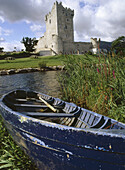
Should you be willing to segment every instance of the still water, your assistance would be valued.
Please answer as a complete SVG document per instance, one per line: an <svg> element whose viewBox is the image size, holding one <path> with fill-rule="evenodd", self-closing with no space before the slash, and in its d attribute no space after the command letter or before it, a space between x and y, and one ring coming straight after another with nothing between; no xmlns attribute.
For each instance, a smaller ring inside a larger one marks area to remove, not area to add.
<svg viewBox="0 0 125 170"><path fill-rule="evenodd" d="M59 84L57 80L57 76L58 72L54 71L48 71L46 72L36 72L32 73L18 74L4 76L0 76L0 97L4 94L12 90L19 89L33 90L35 91L44 93L50 95L54 97L60 97Z"/></svg>

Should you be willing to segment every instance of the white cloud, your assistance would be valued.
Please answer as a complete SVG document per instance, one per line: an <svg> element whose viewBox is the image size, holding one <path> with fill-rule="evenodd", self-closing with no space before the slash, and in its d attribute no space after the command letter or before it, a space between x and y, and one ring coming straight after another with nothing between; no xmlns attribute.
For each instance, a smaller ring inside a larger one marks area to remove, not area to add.
<svg viewBox="0 0 125 170"><path fill-rule="evenodd" d="M14 31L11 30L2 28L1 26L0 28L0 37L1 35L4 36L2 35L8 36Z"/></svg>
<svg viewBox="0 0 125 170"><path fill-rule="evenodd" d="M23 20L28 24L31 24L31 21L27 20Z"/></svg>
<svg viewBox="0 0 125 170"><path fill-rule="evenodd" d="M11 22L15 22L20 20L24 20L36 22L44 21L44 16L51 8L53 4L54 0L48 1L50 0L27 0L29 1L24 0L18 1L20 0L0 0L0 10L5 19Z"/></svg>
<svg viewBox="0 0 125 170"><path fill-rule="evenodd" d="M15 46L17 51L21 51L21 49L25 49L24 45L18 41L13 41L11 42L1 42L0 45L2 47L4 47L4 51L13 51L14 49Z"/></svg>
<svg viewBox="0 0 125 170"><path fill-rule="evenodd" d="M42 27L43 26L34 24L30 26L31 31L36 32L37 31L41 31L42 29Z"/></svg>
<svg viewBox="0 0 125 170"><path fill-rule="evenodd" d="M0 37L0 42L4 42L6 40L2 37Z"/></svg>
<svg viewBox="0 0 125 170"><path fill-rule="evenodd" d="M34 32L35 36L39 39L39 37L42 37L45 31L45 26L43 26L36 24L34 24L30 26L31 31Z"/></svg>
<svg viewBox="0 0 125 170"><path fill-rule="evenodd" d="M75 34L75 40L86 41L88 36L88 41L90 41L90 38L93 37L101 38L102 40L111 41L118 37L122 35L125 35L125 11L124 13L125 5L125 1L121 0L96 0L80 0L82 1L73 0L76 2L71 4L70 0L65 0L70 6L70 8L74 8L75 10L74 22ZM80 7L80 3L82 2L83 3L82 7Z"/></svg>
<svg viewBox="0 0 125 170"><path fill-rule="evenodd" d="M5 36L9 36L13 31L12 30L4 29L3 28L3 33Z"/></svg>
<svg viewBox="0 0 125 170"><path fill-rule="evenodd" d="M0 20L3 24L5 20L4 19L1 15L0 18Z"/></svg>
<svg viewBox="0 0 125 170"><path fill-rule="evenodd" d="M64 7L68 7L69 8L74 9L74 26L75 40L80 41L90 41L90 38L93 37L101 38L103 40L107 40L111 41L118 37L118 36L125 35L125 11L124 13L125 5L125 0L70 0L62 0L62 3ZM42 34L42 33L45 28L44 16L49 12L51 11L53 4L56 0L27 0L29 1L23 0L20 1L16 0L0 0L0 21L3 22L6 20L13 22L24 20L27 24L29 24L33 23L33 24L30 28L37 36ZM10 31L8 34L11 33ZM1 34L1 29L0 32Z"/></svg>

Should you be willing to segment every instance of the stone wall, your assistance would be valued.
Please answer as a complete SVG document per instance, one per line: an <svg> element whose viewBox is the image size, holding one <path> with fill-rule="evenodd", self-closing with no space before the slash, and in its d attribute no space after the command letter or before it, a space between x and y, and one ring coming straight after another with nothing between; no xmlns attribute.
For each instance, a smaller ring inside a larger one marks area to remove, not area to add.
<svg viewBox="0 0 125 170"><path fill-rule="evenodd" d="M77 51L77 53L81 54L86 53L86 52L91 50L92 48L92 43L88 42L74 42L75 48Z"/></svg>
<svg viewBox="0 0 125 170"><path fill-rule="evenodd" d="M92 46L92 44L87 42L71 42L73 43L68 42L64 42L64 53L67 54L73 54L71 53L78 54L82 54L86 52L91 50Z"/></svg>
<svg viewBox="0 0 125 170"><path fill-rule="evenodd" d="M52 55L52 51L50 50L43 50L39 52L39 55L42 56L51 56Z"/></svg>

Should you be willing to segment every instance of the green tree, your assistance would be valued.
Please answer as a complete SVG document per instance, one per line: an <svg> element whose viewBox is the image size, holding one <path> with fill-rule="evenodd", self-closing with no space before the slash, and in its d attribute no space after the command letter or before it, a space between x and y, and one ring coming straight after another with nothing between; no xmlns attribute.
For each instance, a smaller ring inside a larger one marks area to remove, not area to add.
<svg viewBox="0 0 125 170"><path fill-rule="evenodd" d="M114 52L114 49L118 55L119 53L123 55L125 55L125 36L122 36L118 38L112 42L111 48Z"/></svg>
<svg viewBox="0 0 125 170"><path fill-rule="evenodd" d="M22 41L20 42L23 43L26 49L26 51L31 52L32 52L36 49L34 48L35 46L36 45L37 45L38 40L36 40L36 38L23 37Z"/></svg>
<svg viewBox="0 0 125 170"><path fill-rule="evenodd" d="M3 52L3 49L5 48L1 47L0 48L0 52Z"/></svg>

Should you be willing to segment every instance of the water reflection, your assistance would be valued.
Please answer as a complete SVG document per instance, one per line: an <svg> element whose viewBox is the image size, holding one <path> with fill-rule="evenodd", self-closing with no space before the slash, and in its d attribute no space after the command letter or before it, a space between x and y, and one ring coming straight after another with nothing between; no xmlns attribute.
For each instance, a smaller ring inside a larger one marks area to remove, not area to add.
<svg viewBox="0 0 125 170"><path fill-rule="evenodd" d="M0 96L1 96L6 93L12 90L19 89L33 90L47 94L51 95L55 97L59 97L60 95L59 89L59 85L57 79L57 72L55 71L49 71L45 72L36 72L32 73L18 74L4 76L0 76Z"/></svg>

